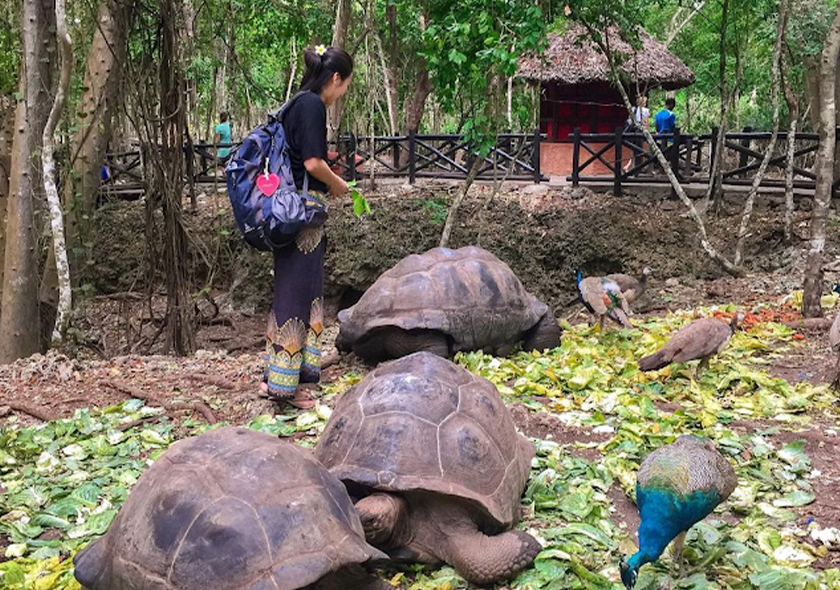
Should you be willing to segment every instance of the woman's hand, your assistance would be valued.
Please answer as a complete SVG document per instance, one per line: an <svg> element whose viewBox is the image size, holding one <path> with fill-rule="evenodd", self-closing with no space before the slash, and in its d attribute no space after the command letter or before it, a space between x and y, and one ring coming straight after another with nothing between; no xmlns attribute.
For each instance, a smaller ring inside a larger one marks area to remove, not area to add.
<svg viewBox="0 0 840 590"><path fill-rule="evenodd" d="M343 179L336 175L334 175L333 183L332 181L328 187L329 191L329 194L334 197L339 197L345 195L349 190L349 186Z"/></svg>

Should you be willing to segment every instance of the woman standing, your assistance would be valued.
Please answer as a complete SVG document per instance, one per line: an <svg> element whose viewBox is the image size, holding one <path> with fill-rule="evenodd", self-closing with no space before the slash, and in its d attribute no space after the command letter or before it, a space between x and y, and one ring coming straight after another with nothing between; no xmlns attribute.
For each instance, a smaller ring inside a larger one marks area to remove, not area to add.
<svg viewBox="0 0 840 590"><path fill-rule="evenodd" d="M625 127L625 133L641 134L643 128L649 128L650 111L647 107L647 97L643 94L639 94L636 99L636 105L632 111L632 116L627 119ZM631 155L623 169L625 173L629 171L637 161L637 150L631 148ZM638 147L641 151L644 146L644 139L632 138L627 142Z"/></svg>
<svg viewBox="0 0 840 590"><path fill-rule="evenodd" d="M294 242L274 251L274 290L273 305L268 324L263 392L271 399L286 402L298 408L306 409L315 406L307 391L307 384L318 384L320 377L320 339L323 326L323 270L325 247L323 227L305 227L298 234ZM297 188L302 191L307 179L309 194L339 196L349 191L346 182L331 171L327 163L326 108L347 92L352 77L353 59L341 48L319 46L305 52L306 69L298 96L284 114L283 123L287 139L292 170Z"/></svg>

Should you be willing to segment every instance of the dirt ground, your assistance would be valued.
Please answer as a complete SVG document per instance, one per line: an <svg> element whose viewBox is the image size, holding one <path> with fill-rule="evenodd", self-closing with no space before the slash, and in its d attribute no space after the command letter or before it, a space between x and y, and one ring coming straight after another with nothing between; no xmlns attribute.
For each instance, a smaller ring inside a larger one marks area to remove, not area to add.
<svg viewBox="0 0 840 590"><path fill-rule="evenodd" d="M88 302L74 322L85 333L71 358L52 352L0 367L0 425L24 425L69 416L79 408L109 406L136 396L166 408L166 415L178 424L187 418L242 424L261 414L278 412L277 405L258 396L266 315L264 303L271 284L265 259L231 250L227 242L202 241L209 256L227 265L205 297L195 300L201 321L197 337L200 351L189 359L161 355L160 327L165 308L164 295L139 295L137 285L142 256L120 247L103 258L103 270L95 282L100 294ZM753 273L746 279L725 278L711 271L686 235L688 225L678 212L655 204L652 215L640 218L638 204L620 200L613 213L636 218L611 241L609 228L593 227L587 242L582 236L556 244L529 240L518 227L507 236L495 235L515 207L529 211L530 221L546 232L586 232L612 205L597 196L524 195L504 199L505 207L481 209L469 202L463 215L468 220L480 215L491 220L484 234L465 221L456 230L457 241L467 242L474 238L498 246L498 254L538 286L533 288L553 303L556 315L573 323L587 320L579 305L563 306L569 298L568 271L576 266L602 271L639 270L648 262L656 267L646 295L635 307L640 315L732 302L748 310L765 303L781 308L781 299L801 285L797 251L779 247L774 236L778 211L758 208L758 228L751 242ZM330 271L332 296L326 309L325 354L334 353L337 309L352 303L353 292L366 286L388 261L403 255L393 240L377 241L390 222L381 218L354 225L347 218L337 224ZM819 476L813 482L816 499L806 513L824 525L840 528L840 437L831 425L815 423L809 430L795 433L779 431L770 438L781 445L801 438ZM515 404L510 409L518 426L526 435L557 442L570 452L593 462L600 458L597 446L609 437L566 425L554 415ZM802 332L803 344L775 359L768 371L791 382L806 380L816 384L829 381L835 360L827 345L825 331ZM412 192L405 202L413 204L415 217L427 220L414 228L418 242L407 247L419 251L429 240L428 227L438 227L426 218L437 210L422 203L433 197ZM635 505L616 484L608 494L615 509L614 521L634 531L640 521ZM323 383L330 383L351 370L363 373L369 369L350 356L324 370ZM834 551L816 565L821 568L839 567L840 555ZM767 429L766 424L746 423L738 426L745 432ZM367 240L367 248L347 248L354 235L358 244ZM569 221L572 212L588 206L588 212ZM557 264L551 263L552 246L557 246ZM713 227L715 235L725 235L726 227ZM840 280L840 274L827 273L827 281ZM208 199L208 210L219 206L218 200ZM211 231L219 231L214 217L210 218ZM204 267L205 277L214 272L212 264ZM561 281L563 286L549 287L551 281ZM391 238L404 241L409 238L402 234ZM124 264L136 265L132 274ZM0 555L5 541L0 535Z"/></svg>

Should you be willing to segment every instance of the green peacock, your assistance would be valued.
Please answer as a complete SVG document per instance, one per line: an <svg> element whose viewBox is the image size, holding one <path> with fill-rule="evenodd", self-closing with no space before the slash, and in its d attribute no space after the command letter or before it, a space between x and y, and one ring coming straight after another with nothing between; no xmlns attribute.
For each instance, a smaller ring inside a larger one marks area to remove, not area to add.
<svg viewBox="0 0 840 590"><path fill-rule="evenodd" d="M627 590L633 589L640 568L645 564L655 562L670 543L674 541L673 552L678 571L677 578L681 577L683 568L682 551L687 531L703 519L731 495L737 484L736 474L731 464L714 446L709 440L686 434L674 442L652 452L643 462L637 477L636 502L640 512L641 522L638 529L639 551L620 564L621 578Z"/></svg>
<svg viewBox="0 0 840 590"><path fill-rule="evenodd" d="M604 328L604 322L607 317L626 328L634 328L627 317L632 314L623 293L617 283L604 277L591 277L583 278L582 273L579 269L576 274L576 282L579 299L590 312L598 317L601 332Z"/></svg>

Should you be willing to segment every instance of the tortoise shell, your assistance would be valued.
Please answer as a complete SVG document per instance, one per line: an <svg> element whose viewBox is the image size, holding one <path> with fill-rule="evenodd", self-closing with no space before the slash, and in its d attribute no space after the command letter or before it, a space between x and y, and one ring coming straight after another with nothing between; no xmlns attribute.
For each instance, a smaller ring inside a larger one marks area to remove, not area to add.
<svg viewBox="0 0 840 590"><path fill-rule="evenodd" d="M269 590L301 588L346 565L387 557L366 543L361 523L343 485L305 450L270 435L241 428L223 428L174 443L139 480L106 534L86 547L75 559L75 574L82 586L91 590L125 590L139 588L151 590Z"/></svg>
<svg viewBox="0 0 840 590"><path fill-rule="evenodd" d="M528 293L509 266L487 251L474 246L457 249L435 248L423 254L409 255L379 277L354 306L339 313L341 340L355 342L379 328L393 327L409 330L423 329L440 331L453 337L456 350L491 349L516 342L546 314L548 307Z"/></svg>
<svg viewBox="0 0 840 590"><path fill-rule="evenodd" d="M470 372L447 360L426 352L419 352L382 365L342 396L315 450L316 456L338 479L370 489L399 492L419 490L435 492L465 499L502 527L508 527L517 521L520 501L535 451L534 445L517 433L513 421L496 388L491 382Z"/></svg>

